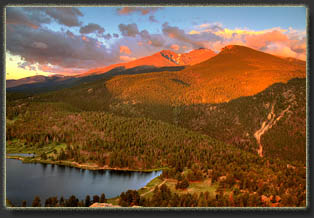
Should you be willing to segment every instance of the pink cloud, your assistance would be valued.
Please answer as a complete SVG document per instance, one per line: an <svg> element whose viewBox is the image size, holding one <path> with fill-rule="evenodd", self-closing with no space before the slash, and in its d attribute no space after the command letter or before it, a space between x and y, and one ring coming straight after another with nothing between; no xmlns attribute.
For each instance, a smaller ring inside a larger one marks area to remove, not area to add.
<svg viewBox="0 0 314 218"><path fill-rule="evenodd" d="M292 50L290 46L289 48L289 45L277 43L278 44L273 43L273 44L268 45L264 51L271 54L284 57L292 57L303 60L306 60L306 53L298 53Z"/></svg>
<svg viewBox="0 0 314 218"><path fill-rule="evenodd" d="M71 75L79 74L84 72L88 69L82 68L64 68L59 66L53 65L44 64L40 64L39 66L38 64L38 70L48 73L54 74Z"/></svg>
<svg viewBox="0 0 314 218"><path fill-rule="evenodd" d="M288 37L283 33L277 30L273 30L275 31L267 32L262 34L252 35L246 35L245 38L247 45L248 46L254 48L259 49L266 46L268 44L272 42L285 42L289 41Z"/></svg>
<svg viewBox="0 0 314 218"><path fill-rule="evenodd" d="M87 37L86 36L82 36L82 40L89 42L87 41L89 41Z"/></svg>
<svg viewBox="0 0 314 218"><path fill-rule="evenodd" d="M47 65L40 65L39 68L39 70L46 72L53 72L53 68Z"/></svg>
<svg viewBox="0 0 314 218"><path fill-rule="evenodd" d="M117 9L118 14L125 15L126 15L137 12L141 13L143 15L150 14L151 12L151 14L155 12L160 9L162 8L159 7L125 7Z"/></svg>
<svg viewBox="0 0 314 218"><path fill-rule="evenodd" d="M128 62L136 59L137 58L126 56L120 56L120 60L126 62Z"/></svg>
<svg viewBox="0 0 314 218"><path fill-rule="evenodd" d="M276 55L283 56L287 56L305 60L306 58L306 32L290 28L286 29L278 28L280 27L275 28L262 30L258 31L245 29L232 29L224 28L221 24L217 25L211 24L203 24L196 26L196 30L190 30L189 35L193 38L199 37L199 39L202 39L202 34L210 32L221 38L210 42L203 42L204 47L210 48L216 52L218 52L227 45L233 44L238 45L242 45L266 52Z"/></svg>
<svg viewBox="0 0 314 218"><path fill-rule="evenodd" d="M176 44L172 44L170 47L172 48L170 49L176 50L176 51L180 49L180 46Z"/></svg>
<svg viewBox="0 0 314 218"><path fill-rule="evenodd" d="M120 46L120 53L131 54L131 49L130 51L129 47L125 46Z"/></svg>

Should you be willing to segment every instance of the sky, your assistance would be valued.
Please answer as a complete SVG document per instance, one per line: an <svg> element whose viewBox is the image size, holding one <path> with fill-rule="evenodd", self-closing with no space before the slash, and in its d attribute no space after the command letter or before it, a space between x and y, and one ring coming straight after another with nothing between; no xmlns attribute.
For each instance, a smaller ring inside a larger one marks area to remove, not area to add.
<svg viewBox="0 0 314 218"><path fill-rule="evenodd" d="M17 79L37 75L51 75L60 74L70 76L85 72L91 69L134 60L144 56L151 55L164 49L168 49L178 53L184 53L200 47L210 49L217 53L226 45L234 44L247 46L265 52L280 56L297 58L306 61L306 7L300 7L205 7L194 7L189 7L6 7L6 79Z"/></svg>

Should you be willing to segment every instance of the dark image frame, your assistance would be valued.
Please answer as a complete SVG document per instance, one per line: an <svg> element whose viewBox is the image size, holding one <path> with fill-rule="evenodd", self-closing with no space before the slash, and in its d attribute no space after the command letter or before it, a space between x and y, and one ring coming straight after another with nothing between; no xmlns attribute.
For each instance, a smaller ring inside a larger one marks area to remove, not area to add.
<svg viewBox="0 0 314 218"><path fill-rule="evenodd" d="M37 0L28 1L26 0L6 0L1 2L1 23L0 28L1 32L0 37L2 44L1 61L2 59L0 78L1 87L0 110L1 119L0 132L0 141L1 145L0 154L0 171L1 175L0 186L1 187L0 200L1 209L0 213L0 217L40 217L45 216L49 217L62 216L80 217L91 216L97 217L104 216L117 216L121 217L138 216L190 216L194 215L201 216L226 216L230 215L241 216L255 216L266 215L278 217L279 216L292 216L296 215L304 217L312 217L313 213L312 186L313 178L313 152L312 143L313 124L312 109L313 90L312 71L312 57L313 45L312 41L313 17L313 8L310 0L263 0L252 1L246 0L236 0L189 1L169 0L163 1L151 0L153 1L135 0L125 2L121 0L114 1L114 0L103 1L97 0L86 1L82 0L51 0L53 1ZM11 5L21 6L29 4L51 6L56 5L60 6L64 5L81 6L87 5L94 6L100 5L117 6L141 6L145 5L168 6L178 6L182 5L197 6L215 5L224 6L228 5L233 6L277 6L302 5L307 7L307 97L307 150L308 154L307 171L307 207L302 209L290 208L231 208L135 208L100 208L96 209L80 208L76 209L70 208L25 208L9 209L5 207L5 199L2 197L5 190L4 184L5 174L5 110L6 93L5 86L5 61L4 57L5 49L4 32L5 25L4 21L5 17L5 7Z"/></svg>

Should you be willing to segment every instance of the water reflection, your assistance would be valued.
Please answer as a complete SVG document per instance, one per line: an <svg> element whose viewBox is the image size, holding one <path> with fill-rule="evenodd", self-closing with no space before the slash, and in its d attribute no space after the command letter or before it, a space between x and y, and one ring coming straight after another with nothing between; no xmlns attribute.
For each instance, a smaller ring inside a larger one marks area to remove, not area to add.
<svg viewBox="0 0 314 218"><path fill-rule="evenodd" d="M10 156L15 156L30 157L35 157L36 155L35 154L31 154L30 152L30 154L22 153L12 153L8 154L8 153L5 155Z"/></svg>
<svg viewBox="0 0 314 218"><path fill-rule="evenodd" d="M57 196L63 196L68 199L71 195L74 195L81 200L85 199L86 195L92 196L96 194L100 196L103 192L109 198L117 196L129 189L139 189L147 184L151 180L161 174L161 171L151 172L147 173L143 172L117 171L111 170L87 170L59 165L43 164L23 164L21 161L13 159L7 159L6 162L7 170L6 181L6 190L7 198L15 204L20 205L23 200L27 200L27 205L31 205L33 200L36 195L40 196L42 204L48 197Z"/></svg>

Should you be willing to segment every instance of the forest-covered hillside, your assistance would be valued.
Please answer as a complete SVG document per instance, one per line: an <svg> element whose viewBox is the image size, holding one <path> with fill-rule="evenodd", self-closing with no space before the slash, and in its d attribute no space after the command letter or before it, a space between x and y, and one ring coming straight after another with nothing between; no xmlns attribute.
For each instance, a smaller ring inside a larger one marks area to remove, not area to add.
<svg viewBox="0 0 314 218"><path fill-rule="evenodd" d="M262 158L255 153L248 152L235 146L220 142L208 136L166 123L145 118L127 118L103 112L87 112L78 110L67 104L30 102L16 105L13 114L8 114L7 127L7 149L21 149L19 151L35 151L39 157L28 158L28 161L45 160L56 162L68 161L81 164L94 163L100 167L107 166L113 168L138 169L155 169L166 168L162 177L167 178L179 179L178 175L185 171L191 171L191 175L187 177L190 182L208 180L220 187L223 195L228 190L239 194L238 190L249 195L266 196L278 196L283 200L280 205L291 205L300 206L305 205L305 190L306 182L304 165L297 163L289 166L279 158ZM296 197L290 193L298 193ZM276 201L272 203L280 203Z"/></svg>
<svg viewBox="0 0 314 218"><path fill-rule="evenodd" d="M304 62L281 58L240 46L227 47L219 54L201 63L182 69L155 70L160 72L147 72L148 68L127 69L124 73L134 75L122 75L116 70L106 76L98 74L96 79L58 90L39 93L7 92L6 113L6 125L7 153L35 152L37 157L24 158L24 161L53 163L107 169L146 170L164 169L161 180L155 191L136 202L142 206L156 206L154 202L160 201L160 205L196 205L219 206L304 206L306 202L306 84ZM201 189L192 188L194 183L205 186L213 192L211 198L203 196ZM128 197L123 194L120 198L119 205L130 206ZM188 196L184 190L192 191L196 196ZM191 198L190 204L181 202L186 198ZM133 192L129 192L131 198L138 195ZM167 199L159 200L164 195L168 195ZM231 67L237 62L239 67Z"/></svg>

